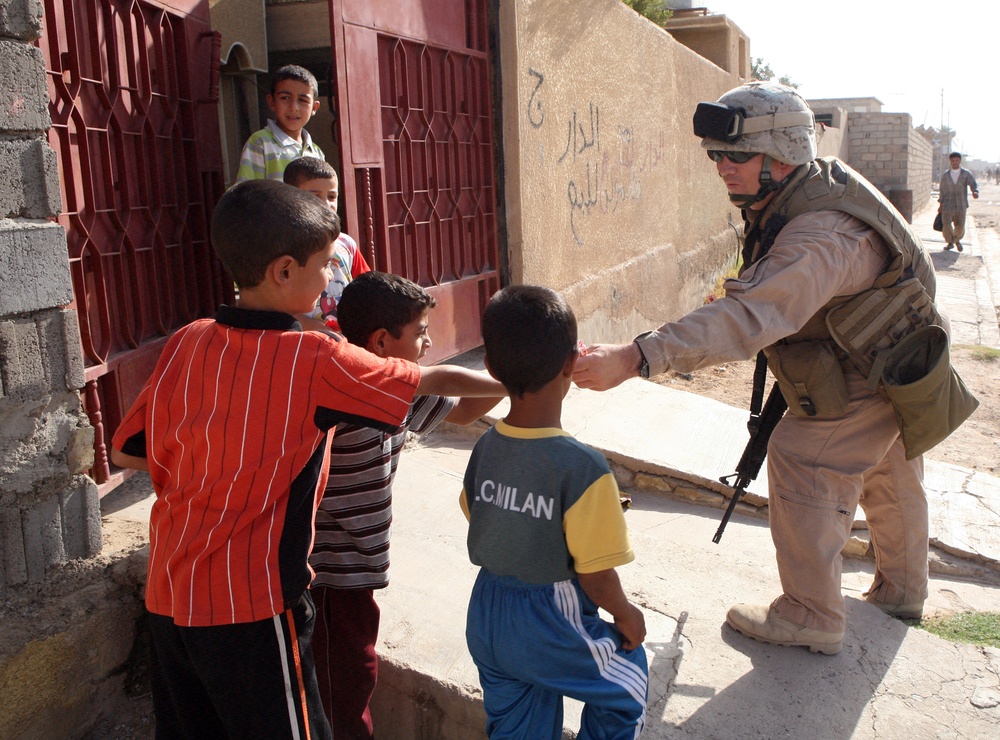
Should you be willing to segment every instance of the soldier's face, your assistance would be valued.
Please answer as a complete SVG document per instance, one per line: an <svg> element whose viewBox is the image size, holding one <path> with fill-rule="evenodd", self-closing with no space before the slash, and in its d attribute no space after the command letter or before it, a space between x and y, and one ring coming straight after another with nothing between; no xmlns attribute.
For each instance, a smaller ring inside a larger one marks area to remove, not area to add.
<svg viewBox="0 0 1000 740"><path fill-rule="evenodd" d="M765 157L764 153L758 155L743 163L736 163L726 157L716 163L718 173L725 183L730 196L739 195L756 195L760 189L760 176ZM779 182L786 178L797 167L772 159L770 166L770 176L773 181ZM751 210L763 210L776 194L772 192L758 202L747 206Z"/></svg>
<svg viewBox="0 0 1000 740"><path fill-rule="evenodd" d="M764 158L763 153L758 155L743 163L735 163L727 157L716 163L717 171L731 195L755 195L760 187L759 178Z"/></svg>

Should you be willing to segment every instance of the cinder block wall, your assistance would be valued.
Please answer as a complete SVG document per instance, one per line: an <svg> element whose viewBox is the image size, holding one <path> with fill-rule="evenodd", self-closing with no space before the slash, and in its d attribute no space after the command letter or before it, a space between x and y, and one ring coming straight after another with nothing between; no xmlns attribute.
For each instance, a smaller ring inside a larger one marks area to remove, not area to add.
<svg viewBox="0 0 1000 740"><path fill-rule="evenodd" d="M906 113L850 113L848 117L850 164L883 192L908 221L928 202L931 190L931 146L912 126L911 116Z"/></svg>
<svg viewBox="0 0 1000 740"><path fill-rule="evenodd" d="M75 558L94 556L102 547L97 489L84 473L92 462L93 431L84 412L79 391L85 383L76 312L65 307L73 300L64 228L54 221L61 207L56 153L48 146L47 133L50 124L44 62L41 51L32 44L42 33L42 6L39 0L2 3L0 15L0 600L15 586L41 582L50 566Z"/></svg>
<svg viewBox="0 0 1000 740"><path fill-rule="evenodd" d="M911 127L908 132L909 146L909 162L907 186L914 195L915 212L920 210L931 199L933 182L933 164L934 152L932 143L918 131Z"/></svg>

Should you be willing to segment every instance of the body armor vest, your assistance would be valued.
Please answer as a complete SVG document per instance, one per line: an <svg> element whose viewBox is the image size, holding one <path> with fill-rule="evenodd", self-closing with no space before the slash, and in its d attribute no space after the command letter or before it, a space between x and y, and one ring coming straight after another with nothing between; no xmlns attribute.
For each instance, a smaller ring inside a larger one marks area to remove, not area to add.
<svg viewBox="0 0 1000 740"><path fill-rule="evenodd" d="M879 354L916 328L941 321L933 305L936 286L933 264L911 227L888 200L850 167L833 157L818 159L802 167L747 230L743 264L749 265L763 257L785 224L803 213L833 210L846 213L869 225L879 234L890 252L890 261L871 289L851 298L836 297L820 309L798 332L763 350L781 386L793 414L816 415L809 378L830 372L830 363L851 364L871 380L881 369L878 360ZM836 414L836 403L826 411L819 409L820 415Z"/></svg>

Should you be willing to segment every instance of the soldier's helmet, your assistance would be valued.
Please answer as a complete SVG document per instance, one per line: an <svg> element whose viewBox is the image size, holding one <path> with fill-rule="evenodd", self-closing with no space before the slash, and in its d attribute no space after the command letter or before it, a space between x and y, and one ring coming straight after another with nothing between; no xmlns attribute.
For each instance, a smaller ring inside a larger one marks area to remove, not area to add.
<svg viewBox="0 0 1000 740"><path fill-rule="evenodd" d="M780 84L765 82L754 82L737 87L721 96L716 103L699 103L694 116L694 134L702 138L702 147L709 150L740 151L764 153L779 161L792 165L806 164L817 157L814 116L803 98L792 88Z"/></svg>

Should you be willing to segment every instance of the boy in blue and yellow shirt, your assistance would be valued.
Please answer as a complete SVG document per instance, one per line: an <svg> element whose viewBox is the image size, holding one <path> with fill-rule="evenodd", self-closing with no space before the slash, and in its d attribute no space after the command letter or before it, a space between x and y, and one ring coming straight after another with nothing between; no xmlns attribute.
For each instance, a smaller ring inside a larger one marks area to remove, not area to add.
<svg viewBox="0 0 1000 740"><path fill-rule="evenodd" d="M585 702L579 738L635 738L644 726L648 676L647 661L641 643L646 634L643 613L628 601L614 568L634 560L617 485L604 457L560 429L562 401L569 390L578 353L575 316L564 300L548 288L521 285L504 288L492 298L482 318L486 368L510 393L510 413L476 443L466 472L460 503L470 522L468 544L470 559L481 568L469 603L466 639L480 676L490 737L561 738L564 695ZM598 606L614 616L614 626L598 617Z"/></svg>

